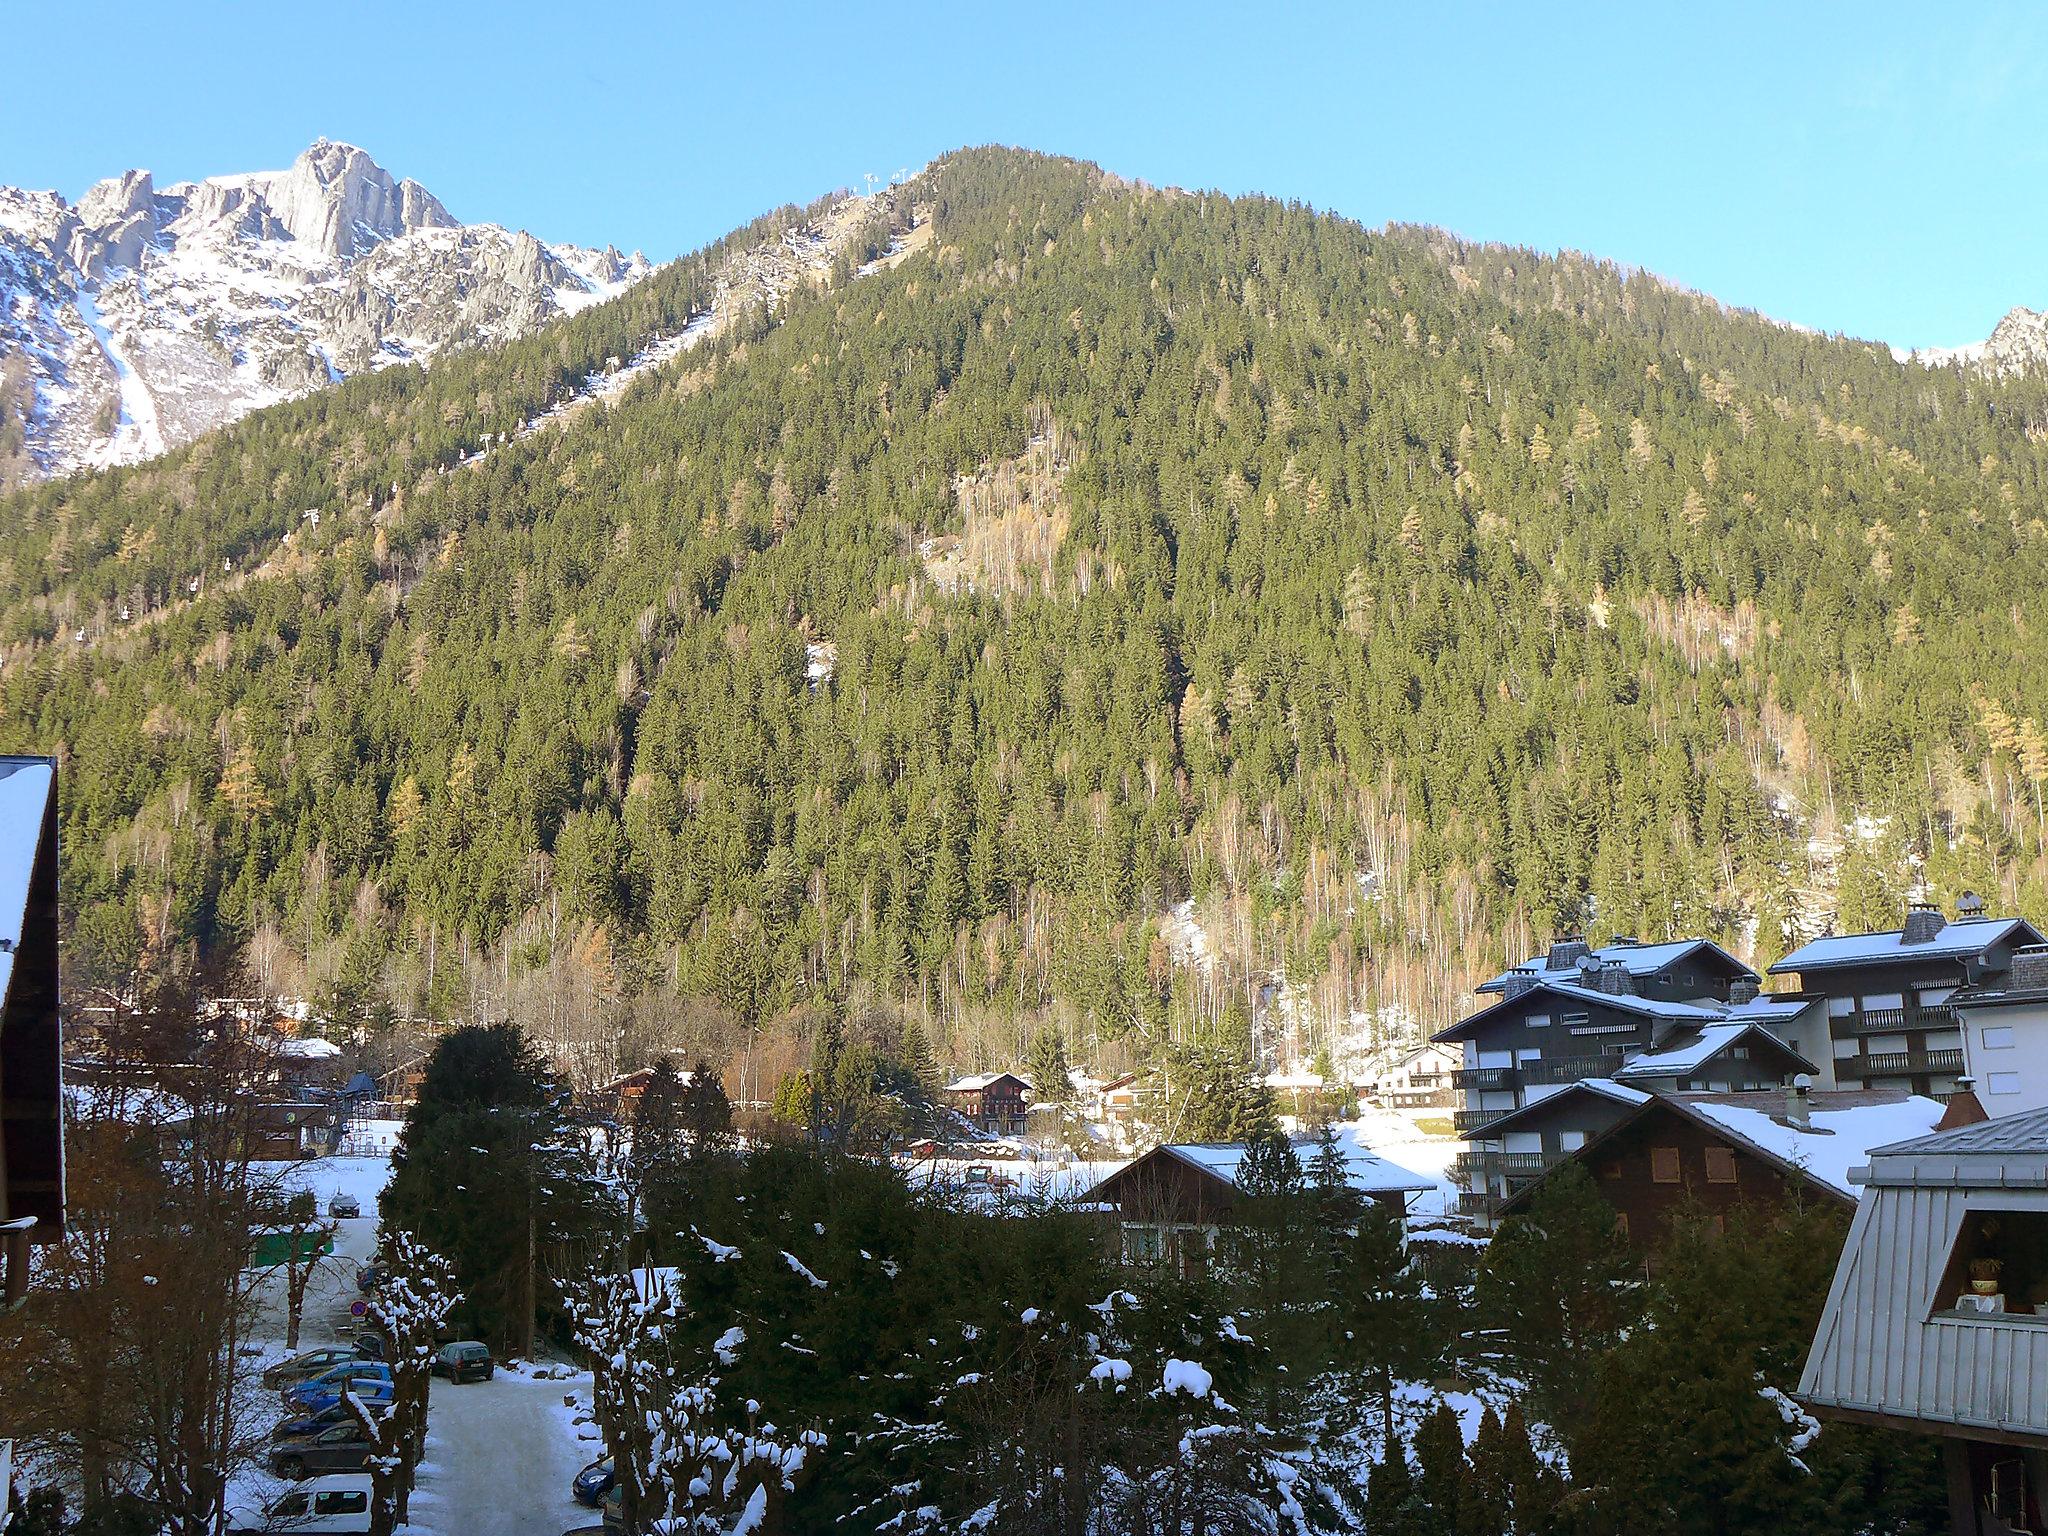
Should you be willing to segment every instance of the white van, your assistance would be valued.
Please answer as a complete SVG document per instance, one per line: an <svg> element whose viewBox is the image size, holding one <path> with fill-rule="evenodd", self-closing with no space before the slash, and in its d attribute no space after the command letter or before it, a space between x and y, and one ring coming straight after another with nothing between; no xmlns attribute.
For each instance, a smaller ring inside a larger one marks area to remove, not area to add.
<svg viewBox="0 0 2048 1536"><path fill-rule="evenodd" d="M350 1473L313 1477L284 1492L263 1510L232 1510L228 1525L230 1536L271 1532L348 1533L352 1536L366 1536L370 1529L371 1478L366 1474Z"/></svg>

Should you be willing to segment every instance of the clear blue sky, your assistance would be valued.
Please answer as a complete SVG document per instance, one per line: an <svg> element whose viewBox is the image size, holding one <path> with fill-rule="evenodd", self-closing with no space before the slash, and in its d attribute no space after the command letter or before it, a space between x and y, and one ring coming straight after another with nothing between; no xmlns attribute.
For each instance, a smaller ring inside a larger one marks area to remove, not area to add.
<svg viewBox="0 0 2048 1536"><path fill-rule="evenodd" d="M79 194L97 177L142 164L161 180L280 166L319 134L351 141L435 191L459 218L521 225L545 237L677 254L765 210L974 143L997 141L1074 154L1152 181L1296 198L1364 220L1435 222L1472 237L1592 251L1798 323L1911 345L1980 339L2011 304L2047 305L2048 8L2030 6L1625 4L1612 7L1092 3L768 6L423 1L320 5L112 0L92 7L16 6L0 25L10 61L0 123L0 181Z"/></svg>

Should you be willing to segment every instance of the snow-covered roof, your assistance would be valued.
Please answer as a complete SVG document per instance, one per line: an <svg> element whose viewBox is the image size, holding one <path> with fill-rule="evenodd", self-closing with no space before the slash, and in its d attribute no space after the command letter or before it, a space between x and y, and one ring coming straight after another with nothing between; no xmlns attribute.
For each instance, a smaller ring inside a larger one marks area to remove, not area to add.
<svg viewBox="0 0 2048 1536"><path fill-rule="evenodd" d="M1465 1038L1478 1024L1493 1017L1501 1009L1523 1006L1532 996L1549 995L1564 1001L1597 1004L1650 1019L1708 1024L1722 1020L1728 1012L1728 1005L1711 1000L1681 1002L1647 998L1631 993L1611 993L1557 980L1539 980L1527 991L1513 998L1502 998L1430 1037L1438 1042Z"/></svg>
<svg viewBox="0 0 2048 1536"><path fill-rule="evenodd" d="M1767 968L1773 974L1932 959L1972 959L2003 940L2016 937L2020 943L2043 943L2043 935L2025 920L2014 917L1951 920L1924 942L1904 943L1904 929L1820 938L1798 948Z"/></svg>
<svg viewBox="0 0 2048 1536"><path fill-rule="evenodd" d="M1384 1158L1366 1142L1364 1126L1353 1122L1334 1126L1337 1145L1345 1164L1347 1186L1360 1193L1420 1192L1435 1188L1435 1181ZM1191 1164L1227 1182L1235 1183L1247 1149L1242 1142L1165 1144L1159 1150ZM1305 1175L1311 1172L1320 1146L1315 1136L1291 1137L1292 1150Z"/></svg>
<svg viewBox="0 0 2048 1536"><path fill-rule="evenodd" d="M1000 1071L963 1076L945 1085L943 1092L969 1092L982 1090L1005 1078L1013 1079L1028 1089L1030 1083L1015 1073Z"/></svg>
<svg viewBox="0 0 2048 1536"><path fill-rule="evenodd" d="M1759 1038L1786 1054L1797 1056L1783 1041L1758 1025L1748 1022L1731 1022L1703 1026L1688 1040L1669 1048L1632 1057L1613 1074L1618 1079L1681 1076L1696 1070L1731 1047L1747 1039ZM1814 1064L1801 1059L1806 1072L1818 1070Z"/></svg>
<svg viewBox="0 0 2048 1536"><path fill-rule="evenodd" d="M48 759L0 759L0 997L4 997L10 984L14 956L24 935L30 883L40 843L45 811L54 786L54 765Z"/></svg>
<svg viewBox="0 0 2048 1536"><path fill-rule="evenodd" d="M1761 993L1748 1001L1730 1006L1726 1014L1727 1020L1766 1023L1787 1021L1812 1007L1818 999L1810 996L1783 996Z"/></svg>
<svg viewBox="0 0 2048 1536"><path fill-rule="evenodd" d="M2011 1114L1874 1148L1874 1152L1888 1156L1957 1155L1984 1153L2017 1153L2048 1156L2048 1107Z"/></svg>
<svg viewBox="0 0 2048 1536"><path fill-rule="evenodd" d="M295 1060L325 1060L338 1056L341 1052L340 1046L324 1038L310 1036L280 1038L271 1043L274 1055Z"/></svg>
<svg viewBox="0 0 2048 1536"><path fill-rule="evenodd" d="M1712 941L1698 937L1657 943L1613 942L1590 950L1586 958L1605 964L1619 962L1631 976L1653 976L1700 950L1709 951L1724 961L1731 972L1738 975L1753 975L1749 968ZM1532 974L1540 981L1579 971L1580 961L1576 957L1563 967L1551 969L1548 951L1530 958L1514 970ZM1483 992L1502 991L1512 972L1504 972L1481 984L1476 990Z"/></svg>
<svg viewBox="0 0 2048 1536"><path fill-rule="evenodd" d="M1603 1077L1590 1077L1578 1080L1532 1100L1489 1121L1471 1136L1473 1140L1494 1141L1509 1129L1519 1128L1532 1121L1540 1122L1549 1116L1567 1108L1574 1094L1590 1094L1632 1109L1647 1102L1653 1096L1646 1091Z"/></svg>
<svg viewBox="0 0 2048 1536"><path fill-rule="evenodd" d="M1874 1149L1928 1134L1941 1119L1945 1106L1934 1099L1913 1095L1886 1102L1866 1093L1852 1096L1865 1102L1841 1103L1852 1095L1816 1095L1810 1100L1809 1125L1799 1126L1761 1106L1775 1095L1676 1096L1674 1101L1769 1155L1848 1196L1856 1195L1849 1171L1866 1166ZM1842 1108L1820 1107L1832 1100Z"/></svg>

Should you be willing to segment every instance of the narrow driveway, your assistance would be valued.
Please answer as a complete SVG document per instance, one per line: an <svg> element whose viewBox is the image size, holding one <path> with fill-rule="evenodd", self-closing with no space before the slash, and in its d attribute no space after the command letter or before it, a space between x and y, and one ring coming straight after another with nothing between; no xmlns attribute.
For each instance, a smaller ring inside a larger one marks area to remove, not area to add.
<svg viewBox="0 0 2048 1536"><path fill-rule="evenodd" d="M412 1502L413 1524L444 1536L561 1536L564 1531L598 1523L598 1513L576 1505L568 1489L574 1475L601 1452L595 1444L578 1440L564 1397L573 1394L587 1410L590 1378L581 1374L565 1380L536 1379L527 1368L501 1368L492 1381L455 1385L436 1380L430 1400L426 1454Z"/></svg>

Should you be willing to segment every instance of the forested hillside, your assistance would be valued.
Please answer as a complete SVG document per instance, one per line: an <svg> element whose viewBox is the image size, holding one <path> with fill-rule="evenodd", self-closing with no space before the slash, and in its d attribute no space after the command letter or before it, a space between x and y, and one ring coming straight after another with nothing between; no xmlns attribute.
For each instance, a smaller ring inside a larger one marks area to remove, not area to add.
<svg viewBox="0 0 2048 1536"><path fill-rule="evenodd" d="M911 1011L962 1064L1008 1057L1048 1018L1091 1060L1240 1026L1283 976L1288 1051L1328 1047L1357 1010L1446 1021L1474 978L1557 931L1710 934L1762 962L1805 926L1889 921L1912 882L2043 917L2047 677L2032 661L2048 622L2048 384L1896 363L1882 348L1791 331L1608 264L1356 224L1294 205L1135 187L1076 162L984 149L954 154L895 192L836 279L734 323L626 393L523 438L514 431L584 376L701 313L724 262L799 218L791 209L524 343L350 384L258 415L150 466L47 485L0 503L3 745L61 752L73 976L111 980L167 949L246 947L255 985L312 995L332 1018L509 1013L586 1049L596 1074L661 1022L712 1042L830 1010ZM1188 964L1161 919L1186 900L1208 953ZM863 272L914 214L929 240Z"/></svg>

